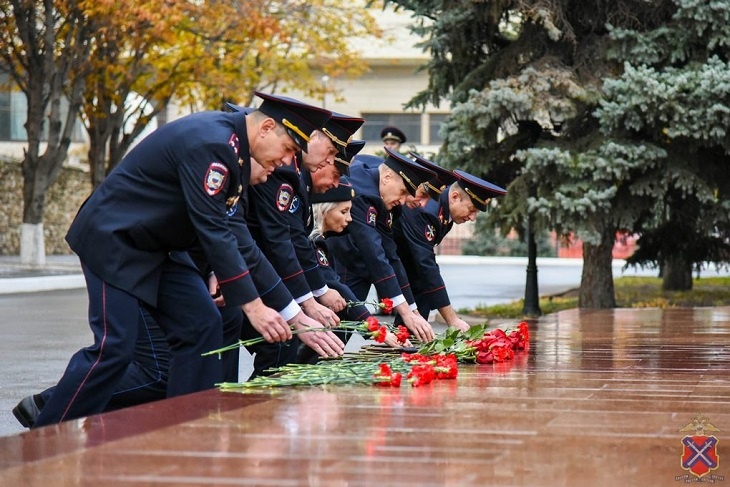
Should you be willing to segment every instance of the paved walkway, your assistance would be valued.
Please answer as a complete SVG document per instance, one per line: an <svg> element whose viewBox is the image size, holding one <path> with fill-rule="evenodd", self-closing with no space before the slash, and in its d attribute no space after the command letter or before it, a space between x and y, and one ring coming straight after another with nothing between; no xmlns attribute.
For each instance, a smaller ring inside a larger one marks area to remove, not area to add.
<svg viewBox="0 0 730 487"><path fill-rule="evenodd" d="M7 294L65 289L73 289L86 287L78 258L74 255L52 255L46 257L46 266L36 268L21 264L19 256L0 256L0 294Z"/></svg>
<svg viewBox="0 0 730 487"><path fill-rule="evenodd" d="M730 385L730 308L566 311L542 318L532 326L529 352L518 352L513 361L491 365L463 365L456 380L441 380L424 387L383 388L359 386L295 387L273 390L260 389L244 394L208 391L52 426L0 439L0 485L78 485L413 486L423 487L503 485L548 486L684 485L699 478L730 481L730 468L723 445L730 436Z"/></svg>

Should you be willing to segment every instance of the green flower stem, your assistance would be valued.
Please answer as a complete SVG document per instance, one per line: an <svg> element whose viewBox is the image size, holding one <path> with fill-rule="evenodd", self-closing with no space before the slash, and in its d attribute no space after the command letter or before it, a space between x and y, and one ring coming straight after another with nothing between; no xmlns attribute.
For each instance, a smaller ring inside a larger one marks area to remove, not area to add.
<svg viewBox="0 0 730 487"><path fill-rule="evenodd" d="M390 365L391 369L403 373L408 373L409 365L399 357L383 360L384 356L374 353L372 357L359 357L346 360L335 360L314 365L302 364L290 364L272 370L273 374L269 376L260 376L243 383L226 383L217 385L223 391L231 392L260 387L307 386L345 384L372 384L380 380L375 375L379 369L379 364L386 362Z"/></svg>
<svg viewBox="0 0 730 487"><path fill-rule="evenodd" d="M219 355L224 352L265 342L266 340L262 337L257 337L246 340L238 340L238 342L221 348L203 353L201 356L208 356L217 354ZM331 331L330 329L323 327L319 328L291 329L292 335L296 335L308 332L314 332Z"/></svg>

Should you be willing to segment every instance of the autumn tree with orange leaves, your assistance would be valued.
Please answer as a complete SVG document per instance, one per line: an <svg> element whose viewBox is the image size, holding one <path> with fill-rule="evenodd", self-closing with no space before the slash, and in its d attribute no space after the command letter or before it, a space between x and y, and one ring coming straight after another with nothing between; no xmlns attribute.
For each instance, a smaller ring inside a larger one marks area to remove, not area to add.
<svg viewBox="0 0 730 487"><path fill-rule="evenodd" d="M110 0L12 0L0 4L0 69L8 71L13 82L28 97L28 146L23 164L24 186L23 232L30 228L31 238L21 238L21 255L30 254L25 263L45 264L42 223L46 189L55 181L66 157L75 118L79 113L89 135L89 161L92 184L96 188L155 117L164 124L166 109L173 99L193 110L220 108L223 101L250 103L254 89L280 93L291 88L311 96L323 96L324 88L314 73L340 77L354 76L366 69L349 43L352 38L379 34L372 17L360 2L340 2L336 0L236 0L232 1ZM70 116L63 120L59 108L64 97L68 102ZM40 154L44 126L48 133L44 154Z"/></svg>

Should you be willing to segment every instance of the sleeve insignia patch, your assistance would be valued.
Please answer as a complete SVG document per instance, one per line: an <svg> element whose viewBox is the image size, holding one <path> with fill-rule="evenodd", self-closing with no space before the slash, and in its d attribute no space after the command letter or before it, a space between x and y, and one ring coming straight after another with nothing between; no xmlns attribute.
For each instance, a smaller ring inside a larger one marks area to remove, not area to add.
<svg viewBox="0 0 730 487"><path fill-rule="evenodd" d="M233 150L235 155L238 156L239 152L240 144L238 136L237 136L234 132L229 139L228 144Z"/></svg>
<svg viewBox="0 0 730 487"><path fill-rule="evenodd" d="M293 189L289 184L282 184L278 190L276 197L276 204L279 211L284 211L288 210L290 205L292 201Z"/></svg>
<svg viewBox="0 0 730 487"><path fill-rule="evenodd" d="M329 266L328 260L326 256L324 251L322 249L318 248L316 251L317 259L319 264L323 266Z"/></svg>
<svg viewBox="0 0 730 487"><path fill-rule="evenodd" d="M208 195L213 196L219 193L223 188L226 178L229 174L229 170L227 166L219 162L212 162L209 166L206 172L204 186Z"/></svg>
<svg viewBox="0 0 730 487"><path fill-rule="evenodd" d="M435 229L433 225L429 224L425 226L424 233L425 238L430 242L434 241L435 235Z"/></svg>
<svg viewBox="0 0 730 487"><path fill-rule="evenodd" d="M300 201L299 197L295 195L292 199L291 202L290 206L288 211L293 214L298 210L300 205Z"/></svg>
<svg viewBox="0 0 730 487"><path fill-rule="evenodd" d="M376 226L377 215L377 211L375 207L374 206L370 206L366 214L366 222L367 224L372 226Z"/></svg>

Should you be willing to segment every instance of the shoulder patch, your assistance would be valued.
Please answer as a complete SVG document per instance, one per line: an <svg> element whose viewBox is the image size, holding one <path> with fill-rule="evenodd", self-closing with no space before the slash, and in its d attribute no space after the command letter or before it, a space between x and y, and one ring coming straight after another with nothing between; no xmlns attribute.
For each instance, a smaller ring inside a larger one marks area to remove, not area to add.
<svg viewBox="0 0 730 487"><path fill-rule="evenodd" d="M300 205L300 201L299 197L295 195L293 197L288 211L293 214L294 213L298 210Z"/></svg>
<svg viewBox="0 0 730 487"><path fill-rule="evenodd" d="M328 260L326 255L322 248L317 248L316 251L317 259L319 264L323 266L329 266Z"/></svg>
<svg viewBox="0 0 730 487"><path fill-rule="evenodd" d="M376 225L377 217L377 211L375 207L374 206L370 206L367 211L366 216L366 223L369 225L374 226Z"/></svg>
<svg viewBox="0 0 730 487"><path fill-rule="evenodd" d="M435 229L433 225L429 224L427 224L424 229L424 235L426 239L430 242L434 240L435 236Z"/></svg>
<svg viewBox="0 0 730 487"><path fill-rule="evenodd" d="M238 136L237 136L234 132L229 139L228 144L233 150L235 155L238 156L239 152L240 144Z"/></svg>
<svg viewBox="0 0 730 487"><path fill-rule="evenodd" d="M290 205L292 201L293 189L291 185L287 184L281 184L281 185L277 192L276 199L276 204L279 211L284 211L288 210Z"/></svg>
<svg viewBox="0 0 730 487"><path fill-rule="evenodd" d="M229 169L225 164L218 162L212 162L207 169L204 182L204 186L207 193L211 196L218 194L224 186L226 178L229 173Z"/></svg>

